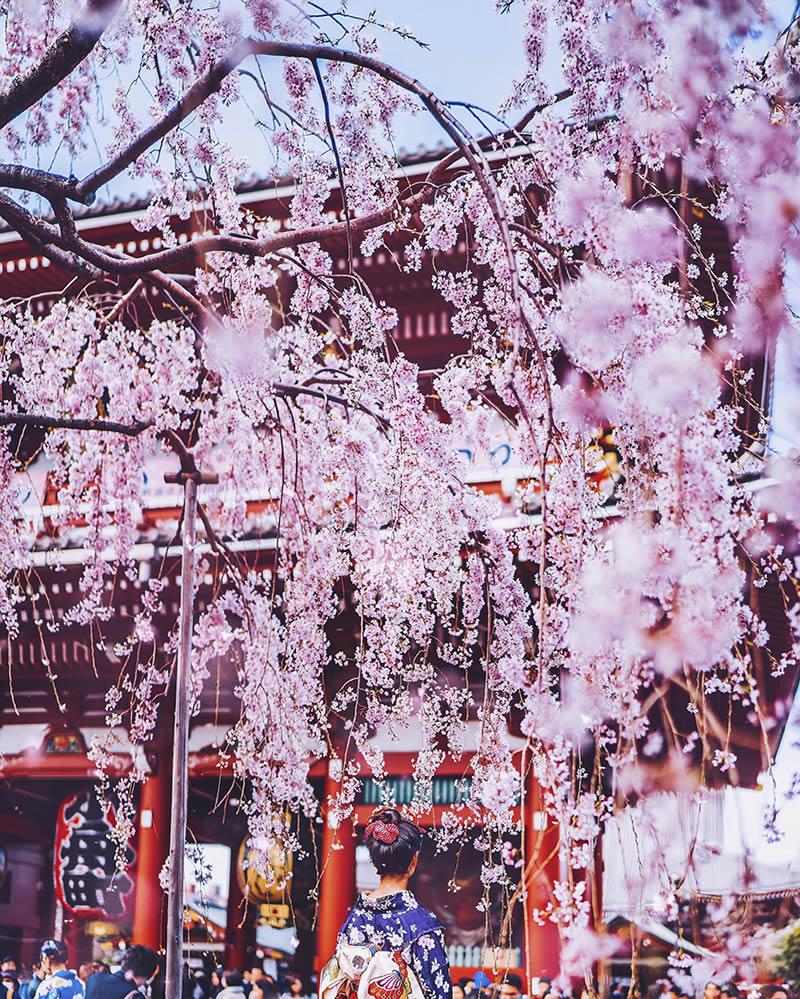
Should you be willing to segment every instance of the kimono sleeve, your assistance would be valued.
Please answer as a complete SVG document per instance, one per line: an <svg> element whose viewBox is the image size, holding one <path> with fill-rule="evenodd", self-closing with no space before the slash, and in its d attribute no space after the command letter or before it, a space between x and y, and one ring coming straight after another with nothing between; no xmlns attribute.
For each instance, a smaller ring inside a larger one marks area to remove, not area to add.
<svg viewBox="0 0 800 999"><path fill-rule="evenodd" d="M410 945L409 962L417 976L426 999L451 999L451 985L449 964L445 950L443 929L435 929L422 934Z"/></svg>

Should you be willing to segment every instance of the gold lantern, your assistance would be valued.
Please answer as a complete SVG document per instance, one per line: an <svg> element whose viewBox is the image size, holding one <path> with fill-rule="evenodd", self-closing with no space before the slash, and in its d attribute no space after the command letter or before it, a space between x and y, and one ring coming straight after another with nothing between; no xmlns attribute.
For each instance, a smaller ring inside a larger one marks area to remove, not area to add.
<svg viewBox="0 0 800 999"><path fill-rule="evenodd" d="M242 894L254 902L273 904L285 903L288 898L293 862L293 854L276 843L270 850L268 856L274 879L272 884L268 884L267 879L258 872L255 863L258 851L249 846L246 838L239 847L237 867L237 878Z"/></svg>

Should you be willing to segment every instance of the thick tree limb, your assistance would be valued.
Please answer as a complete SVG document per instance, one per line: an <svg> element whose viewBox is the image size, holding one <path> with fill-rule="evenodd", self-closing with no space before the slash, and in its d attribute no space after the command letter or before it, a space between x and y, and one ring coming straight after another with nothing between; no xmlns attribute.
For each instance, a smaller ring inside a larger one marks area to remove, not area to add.
<svg viewBox="0 0 800 999"><path fill-rule="evenodd" d="M96 268L101 276L110 273L119 275L132 272L127 265L137 262L137 258L129 257L85 241L79 236L74 219L64 199L54 198L52 202L54 213L59 224L61 240L64 246ZM140 273L148 275L150 279L208 322L213 318L196 297L180 285L178 281L159 270L156 263L149 267L141 268Z"/></svg>
<svg viewBox="0 0 800 999"><path fill-rule="evenodd" d="M38 414L0 412L0 426L22 425L52 429L67 429L113 433L134 437L155 426L154 419L136 421L129 424L101 419L54 417ZM364 404L352 403L343 397L305 386L276 383L271 387L276 396L286 399L296 399L300 397L310 397L339 406L346 410L354 409L364 413L374 420L384 435L390 427L389 422ZM193 459L185 443L175 431L168 429L157 430L158 436L168 441L185 463Z"/></svg>
<svg viewBox="0 0 800 999"><path fill-rule="evenodd" d="M3 217L26 237L34 237L41 249L49 242L85 261L93 269L111 274L141 274L195 264L202 254L219 250L249 256L263 256L281 249L346 236L350 247L353 236L390 222L404 211L415 212L431 193L423 191L402 200L399 204L355 220L347 216L344 222L305 230L287 231L258 241L225 234L204 237L138 258L116 253L82 239L64 199L90 202L97 188L120 173L148 149L174 129L218 89L224 78L250 56L277 56L310 60L319 74L317 60L324 59L363 67L418 96L458 147L440 165L447 168L461 158L466 159L493 210L506 251L512 295L519 300L519 285L509 223L480 143L476 143L442 102L417 80L380 61L361 54L325 46L279 42L262 42L247 37L210 68L160 121L142 132L128 147L81 182L20 167L0 167L0 184L32 190L49 197L60 225L60 239L53 240L54 228L32 216L24 218L7 205ZM111 19L117 0L93 0L93 6L104 11L106 16L97 19L95 30ZM75 271L77 260L61 255L59 262ZM520 324L526 325L520 308Z"/></svg>
<svg viewBox="0 0 800 999"><path fill-rule="evenodd" d="M75 190L78 178L68 177L31 167L15 164L0 164L0 187L29 191L49 199L53 196L78 200ZM91 203L92 197L84 198L84 203Z"/></svg>
<svg viewBox="0 0 800 999"><path fill-rule="evenodd" d="M73 273L79 274L91 280L101 279L108 273L87 262L83 255L71 252L64 246L64 242L58 228L36 217L0 192L0 217L22 237L31 247L56 264Z"/></svg>
<svg viewBox="0 0 800 999"><path fill-rule="evenodd" d="M204 100L218 89L223 79L250 55L302 59L314 64L318 61L339 62L365 69L415 95L427 109L459 149L469 165L492 211L503 246L508 269L508 285L516 316L514 337L515 351L519 351L519 334L523 329L533 334L523 310L519 272L505 208L489 165L481 148L444 103L427 87L418 80L379 60L363 54L327 46L279 41L262 41L246 38L213 66L161 120L145 131L114 159L78 184L77 189L82 196L91 193L122 170L189 116ZM351 238L350 220L346 220L345 233ZM233 252L246 252L241 244ZM281 248L293 244L282 241Z"/></svg>
<svg viewBox="0 0 800 999"><path fill-rule="evenodd" d="M38 64L19 76L0 96L0 129L31 107L71 73L91 52L112 20L121 4L121 0L89 0L81 14L47 49Z"/></svg>
<svg viewBox="0 0 800 999"><path fill-rule="evenodd" d="M137 436L154 425L154 420L138 421L132 424L126 424L101 419L67 418L51 417L40 414L8 413L0 413L0 425L5 426L18 424L22 425L40 427L47 429L70 429L116 433L132 437Z"/></svg>
<svg viewBox="0 0 800 999"><path fill-rule="evenodd" d="M237 45L224 57L216 62L161 119L145 130L126 148L97 170L78 183L76 190L79 200L94 193L103 185L123 171L152 146L163 138L188 117L210 96L216 92L225 78L238 67L243 60L257 52L259 43L248 37Z"/></svg>
<svg viewBox="0 0 800 999"><path fill-rule="evenodd" d="M362 234L375 227L390 222L402 211L414 211L424 202L424 195L416 195L398 207L393 206L350 221L349 228L346 222L300 230L287 230L260 240L224 234L199 237L186 243L139 257L124 255L113 255L105 249L82 239L76 232L70 245L75 252L109 273L139 275L159 269L163 270L189 264L195 266L204 254L212 252L228 252L251 257L260 257L283 249L295 247L312 242L321 242L347 234L348 229L354 234Z"/></svg>

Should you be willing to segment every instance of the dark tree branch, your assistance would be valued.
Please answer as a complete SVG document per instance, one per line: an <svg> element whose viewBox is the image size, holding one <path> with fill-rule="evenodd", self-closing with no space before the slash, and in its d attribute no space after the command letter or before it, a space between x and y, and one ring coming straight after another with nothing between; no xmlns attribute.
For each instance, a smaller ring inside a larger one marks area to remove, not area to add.
<svg viewBox="0 0 800 999"><path fill-rule="evenodd" d="M66 245L74 247L80 245L80 241L74 217L67 204L65 199L54 196L51 200L54 215L61 231L61 235Z"/></svg>
<svg viewBox="0 0 800 999"><path fill-rule="evenodd" d="M47 429L68 429L116 433L131 437L137 436L154 425L154 420L138 421L132 424L125 424L113 421L98 419L64 418L54 417L38 414L10 413L0 413L0 425L5 426L18 424L28 426L41 427Z"/></svg>
<svg viewBox="0 0 800 999"><path fill-rule="evenodd" d="M0 129L6 125L50 92L76 68L91 52L112 20L121 4L121 0L89 0L79 16L47 49L37 64L26 72L18 76L14 81L0 96Z"/></svg>
<svg viewBox="0 0 800 999"><path fill-rule="evenodd" d="M354 235L364 233L377 226L391 222L402 211L416 212L428 195L423 190L393 206L347 222L338 223L301 230L289 230L261 239L222 234L202 237L140 257L118 254L83 239L72 224L65 219L60 230L48 225L50 238L57 238L61 245L67 245L77 254L107 273L140 275L170 268L188 265L195 266L203 255L210 252L229 252L251 257L260 257L283 249L345 236L349 228ZM14 202L8 202L22 212ZM63 204L59 211L63 213Z"/></svg>
<svg viewBox="0 0 800 999"><path fill-rule="evenodd" d="M158 270L154 270L147 275L148 279L154 282L168 293L172 298L176 299L207 323L213 322L214 318L210 312L205 308L198 298L185 288L174 278Z"/></svg>
<svg viewBox="0 0 800 999"><path fill-rule="evenodd" d="M143 286L143 279L137 279L128 291L124 293L111 310L110 312L102 317L101 324L104 326L115 321L125 310L141 291Z"/></svg>
<svg viewBox="0 0 800 999"><path fill-rule="evenodd" d="M350 408L356 409L372 418L377 424L381 432L386 435L391 426L390 422L362 403L354 403L339 395L333 395L324 391L300 385L289 385L277 383L272 386L275 394L280 397L296 399L301 396L305 396L323 400L326 404L331 403L341 406L348 413Z"/></svg>
<svg viewBox="0 0 800 999"><path fill-rule="evenodd" d="M65 248L59 230L55 227L39 219L0 192L0 217L24 239L31 247L56 264L71 272L76 273L91 280L96 280L105 277L107 272L91 265L81 255L71 252Z"/></svg>
<svg viewBox="0 0 800 999"><path fill-rule="evenodd" d="M552 101L537 105L530 109L517 124L513 131L517 133L522 132L533 119L536 115L553 106L573 96L573 91L570 87L560 91L555 94Z"/></svg>
<svg viewBox="0 0 800 999"><path fill-rule="evenodd" d="M346 230L348 258L348 270L352 270L353 262L353 245L351 227L351 216L342 165L330 115L330 108L327 94L319 67L318 61L314 59L312 63L322 99L326 126L335 160L338 180L340 187Z"/></svg>
<svg viewBox="0 0 800 999"><path fill-rule="evenodd" d="M68 178L58 174L26 166L14 164L0 164L0 187L29 191L49 199L53 196L78 200L75 189L78 179L73 177ZM92 198L85 198L84 203L90 203Z"/></svg>
<svg viewBox="0 0 800 999"><path fill-rule="evenodd" d="M156 265L135 270L129 265L138 263L137 258L122 255L113 250L101 249L96 245L83 240L78 233L73 216L65 200L61 198L53 198L52 204L55 217L59 223L61 240L65 246L97 268L100 276L110 273L118 274L133 273L147 274L153 282L166 290L185 305L208 322L213 318L198 299L186 289L182 287L178 281L159 270Z"/></svg>
<svg viewBox="0 0 800 999"><path fill-rule="evenodd" d="M362 235L374 228L389 223L404 213L412 216L435 192L435 187L441 179L462 157L461 149L456 149L437 163L419 189L402 196L398 204L349 221L299 230L289 230L261 239L225 234L198 237L185 243L139 257L134 257L114 252L82 239L74 226L67 223L66 228L72 235L73 251L107 273L143 275L165 269L196 265L204 254L212 252L228 252L250 257L260 257L313 242L322 242L347 235L348 229L352 235ZM176 292L186 302L188 293L184 288ZM193 299L191 306L202 309L197 300ZM51 235L59 233L54 227L48 226ZM31 223L38 221L30 216Z"/></svg>
<svg viewBox="0 0 800 999"><path fill-rule="evenodd" d="M216 251L229 252L247 256L263 256L281 249L346 236L350 254L353 236L390 222L404 211L414 213L431 194L430 187L404 197L396 204L358 219L350 219L341 164L335 148L325 90L321 87L329 133L333 142L345 210L345 222L305 230L287 231L258 240L223 234L201 237L184 244L136 258L114 252L82 239L65 199L89 201L98 187L114 177L175 128L219 88L224 78L250 56L296 58L311 61L321 85L318 60L335 61L363 68L417 96L458 147L439 165L443 169L464 158L491 207L507 257L510 290L522 329L529 328L521 306L520 283L508 219L481 142L475 142L445 104L417 80L367 55L325 46L246 38L209 69L159 122L142 132L126 149L76 185L66 178L54 178L47 191L48 177L12 171L6 175L14 182L47 194L59 224L58 229L34 217L7 199L0 214L25 237L35 238L42 251L68 268L97 278L97 273L142 275L161 270L160 281L168 280L162 271L188 264L194 265L202 254ZM93 0L94 7L105 12L94 27L110 20L119 0ZM46 250L47 244L53 244L61 253ZM188 293L179 292L184 303ZM190 305L196 309L198 304L195 298Z"/></svg>
<svg viewBox="0 0 800 999"><path fill-rule="evenodd" d="M130 437L134 437L155 426L154 419L136 421L130 424L101 419L58 417L36 414L0 412L0 426L24 425L52 429L68 429L99 432L115 433ZM305 396L322 400L340 406L346 410L355 409L371 417L385 434L391 423L362 403L353 403L342 397L304 386L276 383L271 387L276 396L286 399L294 399ZM179 456L183 465L193 467L193 457L180 435L170 429L157 430L158 436L169 443Z"/></svg>
<svg viewBox="0 0 800 999"><path fill-rule="evenodd" d="M144 131L126 148L97 170L78 183L76 190L80 198L93 194L103 185L123 171L152 146L163 138L188 117L210 96L218 90L222 82L243 60L257 51L258 43L249 38L239 43L228 54L213 65L160 120Z"/></svg>
<svg viewBox="0 0 800 999"><path fill-rule="evenodd" d="M124 150L77 185L76 191L80 198L89 195L132 163L149 148L180 124L212 94L216 92L226 76L238 68L239 64L250 55L304 59L313 63L318 60L344 63L365 69L415 95L450 137L468 163L492 210L505 248L509 271L510 291L515 302L520 328L527 326L522 309L518 272L504 206L481 148L442 101L428 88L414 78L377 59L358 53L326 46L278 41L260 41L247 37L199 79L160 121L144 131ZM284 242L282 246L297 245Z"/></svg>

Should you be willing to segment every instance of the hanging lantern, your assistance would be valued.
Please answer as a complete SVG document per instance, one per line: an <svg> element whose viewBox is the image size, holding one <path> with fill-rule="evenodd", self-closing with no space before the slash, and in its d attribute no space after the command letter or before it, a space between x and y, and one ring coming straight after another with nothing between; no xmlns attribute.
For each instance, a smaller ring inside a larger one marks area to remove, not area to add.
<svg viewBox="0 0 800 999"><path fill-rule="evenodd" d="M237 878L241 893L256 903L280 903L286 901L289 893L289 882L291 878L293 862L293 854L276 844L269 850L268 858L273 874L273 883L269 884L266 878L259 873L256 866L259 851L249 846L247 838L242 843L239 849L237 867Z"/></svg>
<svg viewBox="0 0 800 999"><path fill-rule="evenodd" d="M94 790L82 790L64 800L58 814L56 832L54 872L56 896L69 914L96 919L121 918L125 913L133 890L133 881L128 873L135 859L135 852L129 847L125 848L125 871L117 871L117 848L113 835L116 820L113 807L95 794Z"/></svg>

